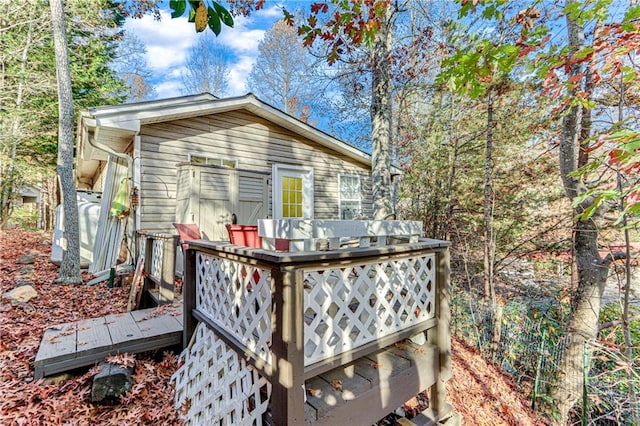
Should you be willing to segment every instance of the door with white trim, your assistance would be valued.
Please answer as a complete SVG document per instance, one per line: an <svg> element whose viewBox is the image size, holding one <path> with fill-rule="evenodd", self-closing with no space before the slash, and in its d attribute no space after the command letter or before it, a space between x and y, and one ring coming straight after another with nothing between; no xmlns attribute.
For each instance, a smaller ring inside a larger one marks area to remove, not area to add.
<svg viewBox="0 0 640 426"><path fill-rule="evenodd" d="M290 218L296 218L313 219L313 169L309 168L290 166L275 164L273 167L273 216L275 219Z"/></svg>

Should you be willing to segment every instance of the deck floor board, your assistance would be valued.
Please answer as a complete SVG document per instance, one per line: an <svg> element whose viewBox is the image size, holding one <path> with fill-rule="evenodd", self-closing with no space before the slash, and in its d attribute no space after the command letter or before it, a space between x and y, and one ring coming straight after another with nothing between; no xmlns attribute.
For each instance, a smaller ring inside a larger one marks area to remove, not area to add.
<svg viewBox="0 0 640 426"><path fill-rule="evenodd" d="M180 344L182 340L182 322L180 316L181 308L165 312L154 311L156 307L122 314L117 314L49 327L44 334L34 364L34 375L36 379L49 375L81 367L85 367L100 361L110 354L129 352L134 353L147 351Z"/></svg>

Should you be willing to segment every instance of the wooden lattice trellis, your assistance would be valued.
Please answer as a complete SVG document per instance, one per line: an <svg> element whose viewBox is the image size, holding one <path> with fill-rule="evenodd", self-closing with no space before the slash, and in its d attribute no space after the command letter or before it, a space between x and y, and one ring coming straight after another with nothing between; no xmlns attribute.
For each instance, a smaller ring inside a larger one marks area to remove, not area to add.
<svg viewBox="0 0 640 426"><path fill-rule="evenodd" d="M330 270L305 270L304 302L305 312L304 341L305 365L309 365L405 329L417 323L425 321L435 316L435 256L431 254L424 256Z"/></svg>
<svg viewBox="0 0 640 426"><path fill-rule="evenodd" d="M267 411L271 390L271 384L265 379L231 348L203 323L197 325L194 345L184 351L180 358L181 366L172 377L175 383L175 401L176 409L183 413L186 424L195 426L206 425L252 425L261 426L263 422L263 414Z"/></svg>
<svg viewBox="0 0 640 426"><path fill-rule="evenodd" d="M196 306L201 312L234 336L237 340L266 361L270 363L271 355L270 351L272 328L271 329L272 299L270 284L270 272L245 264L204 254L198 252L197 259L196 296Z"/></svg>
<svg viewBox="0 0 640 426"><path fill-rule="evenodd" d="M163 252L164 248L164 244L163 240L153 238L152 243L152 258L150 264L150 275L154 277L161 277L162 271Z"/></svg>

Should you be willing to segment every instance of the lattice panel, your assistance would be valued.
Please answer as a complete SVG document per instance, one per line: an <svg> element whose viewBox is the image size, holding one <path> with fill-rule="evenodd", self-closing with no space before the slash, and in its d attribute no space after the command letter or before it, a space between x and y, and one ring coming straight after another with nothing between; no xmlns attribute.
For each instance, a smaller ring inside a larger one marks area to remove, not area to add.
<svg viewBox="0 0 640 426"><path fill-rule="evenodd" d="M239 341L266 361L271 362L271 354L270 350L272 329L271 323L272 307L272 297L270 285L270 272L245 264L197 252L196 281L196 307L208 315L212 319L221 325Z"/></svg>
<svg viewBox="0 0 640 426"><path fill-rule="evenodd" d="M393 334L435 316L435 255L431 254L423 257L410 258L367 265L359 265L329 270L306 270L304 295L305 299L305 315L304 338L305 366L326 358L345 352L385 336Z"/></svg>
<svg viewBox="0 0 640 426"><path fill-rule="evenodd" d="M263 415L267 410L271 393L271 384L260 375L219 338L203 323L199 323L195 331L196 339L192 347L185 350L180 356L181 366L171 378L175 383L175 406L183 415L187 424L196 426L207 425L254 425L261 426L263 422Z"/></svg>
<svg viewBox="0 0 640 426"><path fill-rule="evenodd" d="M150 274L152 277L159 278L161 277L162 271L163 249L164 247L163 241L158 239L152 239L152 256L150 267Z"/></svg>

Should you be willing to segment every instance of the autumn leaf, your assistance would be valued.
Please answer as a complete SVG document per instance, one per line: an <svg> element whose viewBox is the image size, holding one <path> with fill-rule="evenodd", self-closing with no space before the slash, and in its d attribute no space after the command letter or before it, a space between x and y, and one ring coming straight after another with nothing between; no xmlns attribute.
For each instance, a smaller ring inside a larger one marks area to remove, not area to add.
<svg viewBox="0 0 640 426"><path fill-rule="evenodd" d="M306 390L307 394L308 394L313 397L319 397L322 395L322 391L320 389L310 388L312 387L307 387Z"/></svg>
<svg viewBox="0 0 640 426"><path fill-rule="evenodd" d="M335 390L337 392L342 392L343 388L342 383L342 381L338 379L334 379L330 383L334 391Z"/></svg>

